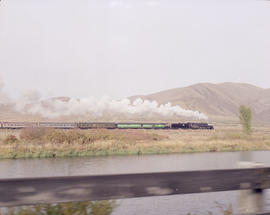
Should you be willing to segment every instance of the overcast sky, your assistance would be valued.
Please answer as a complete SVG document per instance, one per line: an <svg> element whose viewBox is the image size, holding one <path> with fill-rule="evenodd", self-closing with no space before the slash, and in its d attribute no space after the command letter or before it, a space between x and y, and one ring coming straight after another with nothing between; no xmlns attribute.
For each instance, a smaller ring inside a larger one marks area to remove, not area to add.
<svg viewBox="0 0 270 215"><path fill-rule="evenodd" d="M255 0L104 0L3 0L0 3L0 70L1 78L5 84L4 90L14 96L28 89L36 89L46 96L65 96L80 97L108 95L117 98L125 97L137 94L145 94L172 88L185 86L201 82L248 82L264 88L270 88L270 1Z"/></svg>

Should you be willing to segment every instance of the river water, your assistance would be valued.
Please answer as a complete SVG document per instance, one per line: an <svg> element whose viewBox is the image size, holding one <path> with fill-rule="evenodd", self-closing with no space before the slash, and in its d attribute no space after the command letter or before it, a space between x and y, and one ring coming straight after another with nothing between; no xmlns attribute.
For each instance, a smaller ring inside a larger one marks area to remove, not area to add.
<svg viewBox="0 0 270 215"><path fill-rule="evenodd" d="M40 159L22 159L14 160L10 159L4 160L0 160L0 178L40 177L53 176L95 175L101 174L128 173L158 172L169 171L201 170L216 169L238 168L237 165L241 158L241 152L228 152L218 153L213 153L174 154L168 155L151 155L129 156L116 156L104 157L82 158ZM198 214L208 214L208 210L216 214L220 214L220 204L223 208L227 208L231 205L235 209L237 205L237 191L231 191L227 192L221 192L197 194L192 194L169 196L140 198L126 199L116 201L117 206L112 215L135 215L140 214L156 215L160 214L163 215ZM250 152L252 161L263 163L266 166L270 166L270 152ZM267 191L264 200L265 209L270 211L270 192Z"/></svg>

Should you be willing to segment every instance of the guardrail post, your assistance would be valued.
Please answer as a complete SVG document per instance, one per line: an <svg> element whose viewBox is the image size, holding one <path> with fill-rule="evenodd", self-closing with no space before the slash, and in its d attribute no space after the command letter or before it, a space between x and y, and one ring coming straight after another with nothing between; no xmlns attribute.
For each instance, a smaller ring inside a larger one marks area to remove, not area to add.
<svg viewBox="0 0 270 215"><path fill-rule="evenodd" d="M251 190L243 190L239 191L238 202L238 212L239 214L243 214L248 213L248 214L252 213L256 213L264 211L264 206L263 201L264 203L263 189L255 189ZM259 168L264 166L262 164L249 161L247 160L251 160L251 156L250 152L242 152L242 161L239 162L239 166L242 168ZM247 183L248 184L242 183L244 184L240 184L240 188L244 189L248 188L249 184Z"/></svg>
<svg viewBox="0 0 270 215"><path fill-rule="evenodd" d="M264 210L263 203L263 190L258 191L256 190L242 190L244 191L240 191L238 203L238 211L240 214L247 213L254 213L261 212Z"/></svg>

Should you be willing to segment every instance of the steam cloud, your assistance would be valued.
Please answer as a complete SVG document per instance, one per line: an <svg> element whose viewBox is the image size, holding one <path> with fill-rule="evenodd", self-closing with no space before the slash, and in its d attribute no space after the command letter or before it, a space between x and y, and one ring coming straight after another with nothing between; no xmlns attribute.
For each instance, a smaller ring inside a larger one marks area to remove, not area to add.
<svg viewBox="0 0 270 215"><path fill-rule="evenodd" d="M44 101L38 100L37 102L38 94L34 92L25 94L23 99L17 103L15 107L17 111L29 114L37 114L47 118L55 118L63 116L78 115L89 115L97 117L102 117L108 115L117 115L128 116L141 117L148 118L157 116L166 117L178 116L179 117L191 117L199 119L207 119L207 116L197 111L187 110L184 109L179 106L172 106L170 102L164 105L160 105L155 101L143 100L139 98L132 102L128 99L114 100L108 97L103 97L99 99L92 97L88 98L76 99L72 98L64 101L61 99L52 99Z"/></svg>
<svg viewBox="0 0 270 215"><path fill-rule="evenodd" d="M134 101L128 100L130 99L115 100L108 97L97 98L93 97L79 99L71 98L54 98L45 100L41 99L39 92L35 90L31 90L24 93L21 97L15 101L11 101L7 95L3 91L4 83L0 76L0 104L7 104L17 111L24 114L39 115L46 118L51 118L49 119L65 116L91 116L94 118L100 118L108 116L120 116L137 118L138 117L144 118L161 117L190 117L203 120L207 119L206 115L197 111L187 110L182 108L178 105L174 106L170 103L160 105L155 101L143 100L139 98Z"/></svg>
<svg viewBox="0 0 270 215"><path fill-rule="evenodd" d="M8 95L4 92L3 87L4 89L4 82L0 74L0 104L5 104L9 102L9 100Z"/></svg>

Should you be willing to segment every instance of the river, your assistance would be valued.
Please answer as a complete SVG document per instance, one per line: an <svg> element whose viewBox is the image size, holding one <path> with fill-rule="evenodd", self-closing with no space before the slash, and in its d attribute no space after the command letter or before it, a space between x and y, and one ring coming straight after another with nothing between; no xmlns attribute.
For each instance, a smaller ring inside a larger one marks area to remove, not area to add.
<svg viewBox="0 0 270 215"><path fill-rule="evenodd" d="M120 156L98 157L87 158L35 159L22 159L14 160L12 159L0 160L0 178L40 177L51 176L97 175L102 174L127 173L157 172L170 171L199 170L237 168L237 164L240 160L241 156L241 152L228 152L218 153L213 153L172 154L168 155L151 155L129 156ZM193 194L169 196L140 198L117 200L116 202L117 206L112 215L135 215L139 214L158 215L177 215L190 213L193 214L208 214L208 211L212 211L215 214L220 214L220 203L224 209L230 206L236 208L238 191L231 191L227 192L221 192L197 194ZM270 152L257 151L250 153L253 161L262 163L266 166L270 166ZM267 191L264 200L265 209L270 211L270 192Z"/></svg>

